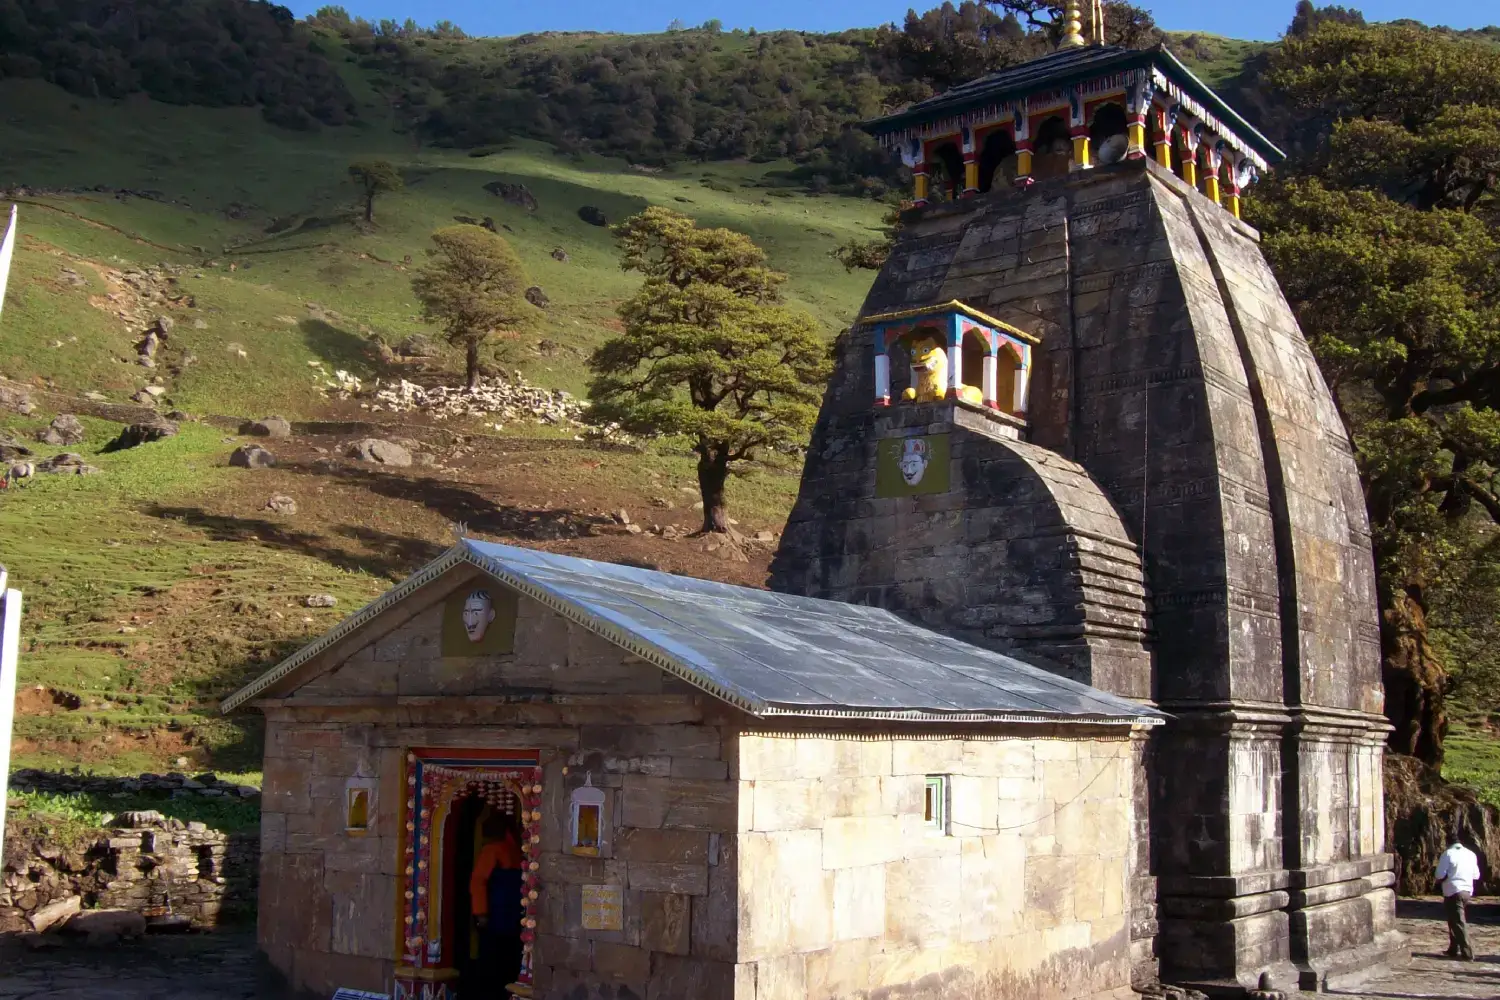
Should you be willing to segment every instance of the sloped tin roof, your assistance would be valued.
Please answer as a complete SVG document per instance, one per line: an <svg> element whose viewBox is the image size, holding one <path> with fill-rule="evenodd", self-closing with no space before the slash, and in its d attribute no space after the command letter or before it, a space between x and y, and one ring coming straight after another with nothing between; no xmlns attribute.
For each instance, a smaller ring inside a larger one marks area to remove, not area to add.
<svg viewBox="0 0 1500 1000"><path fill-rule="evenodd" d="M877 136L948 116L1031 95L1049 88L1061 88L1111 72L1153 67L1188 93L1261 155L1272 161L1284 160L1284 153L1195 75L1163 45L1139 51L1112 45L1066 48L972 80L886 116L866 122L863 130Z"/></svg>
<svg viewBox="0 0 1500 1000"><path fill-rule="evenodd" d="M1165 716L1151 708L1061 677L1013 657L988 651L922 628L881 609L746 588L653 571L466 539L408 580L222 703L225 712L245 703L418 588L466 562L684 680L754 715L940 721L1159 723Z"/></svg>

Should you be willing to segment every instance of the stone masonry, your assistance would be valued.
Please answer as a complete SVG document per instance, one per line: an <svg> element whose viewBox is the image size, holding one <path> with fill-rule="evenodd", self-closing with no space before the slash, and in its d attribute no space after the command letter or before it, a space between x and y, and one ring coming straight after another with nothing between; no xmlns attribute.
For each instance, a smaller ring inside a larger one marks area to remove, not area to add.
<svg viewBox="0 0 1500 1000"><path fill-rule="evenodd" d="M867 315L958 300L1038 336L1027 424L1017 443L961 403L883 410L874 404L872 344L859 328L844 336L806 464L801 492L771 571L774 589L878 605L967 640L1011 652L1113 692L1151 699L1174 718L1141 754L1150 775L1138 790L1140 813L1149 813L1150 850L1138 849L1133 902L1138 977L1161 976L1228 990L1254 987L1265 972L1275 984L1314 986L1404 955L1393 921L1392 860L1383 843L1381 769L1384 722L1369 533L1351 447L1316 364L1257 244L1257 233L1152 161L1128 162L911 212L862 310ZM875 443L887 436L951 434L950 493L879 501L873 496Z"/></svg>
<svg viewBox="0 0 1500 1000"><path fill-rule="evenodd" d="M963 995L979 1000L1126 997L1130 981L1129 847L1140 767L1130 726L1076 723L939 727L830 721L769 728L524 596L520 599L513 654L457 659L440 656L441 598L474 578L454 569L258 700L268 719L262 830L261 948L299 991L326 996L337 986L388 991L397 957L398 837L407 747L524 748L539 750L544 778L535 981L538 996L560 1000L848 1000L886 993L916 1000ZM586 778L607 797L598 858L564 852L569 794ZM621 930L585 930L581 919L583 886L621 887ZM373 779L372 827L361 837L346 833L338 802L349 778ZM923 828L926 775L950 776L950 831L945 835Z"/></svg>

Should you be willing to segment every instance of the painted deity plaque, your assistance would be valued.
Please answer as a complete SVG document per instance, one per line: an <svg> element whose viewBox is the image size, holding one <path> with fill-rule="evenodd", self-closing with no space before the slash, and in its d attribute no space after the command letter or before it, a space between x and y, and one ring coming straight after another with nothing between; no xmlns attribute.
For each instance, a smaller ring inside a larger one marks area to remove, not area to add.
<svg viewBox="0 0 1500 1000"><path fill-rule="evenodd" d="M517 596L507 588L491 581L460 588L448 597L444 606L442 633L442 655L446 657L471 657L509 653L513 651L517 608Z"/></svg>
<svg viewBox="0 0 1500 1000"><path fill-rule="evenodd" d="M622 887L618 885L583 885L581 889L582 893L582 929L594 931L620 931L623 925L623 896Z"/></svg>
<svg viewBox="0 0 1500 1000"><path fill-rule="evenodd" d="M876 496L882 498L946 493L950 487L949 436L945 435L884 439L877 442Z"/></svg>

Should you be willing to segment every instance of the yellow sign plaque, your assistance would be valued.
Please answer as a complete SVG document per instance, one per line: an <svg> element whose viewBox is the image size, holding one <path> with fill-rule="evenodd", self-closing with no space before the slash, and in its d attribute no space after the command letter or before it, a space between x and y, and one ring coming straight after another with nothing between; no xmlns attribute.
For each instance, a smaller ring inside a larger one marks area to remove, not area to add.
<svg viewBox="0 0 1500 1000"><path fill-rule="evenodd" d="M582 926L584 930L603 931L620 931L623 925L623 896L622 887L618 885L583 885L582 890Z"/></svg>

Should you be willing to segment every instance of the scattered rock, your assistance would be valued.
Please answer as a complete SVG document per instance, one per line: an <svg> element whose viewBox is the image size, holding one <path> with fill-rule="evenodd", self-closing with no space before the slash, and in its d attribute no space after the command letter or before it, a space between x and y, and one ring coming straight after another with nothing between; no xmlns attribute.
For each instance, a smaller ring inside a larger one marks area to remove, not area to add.
<svg viewBox="0 0 1500 1000"><path fill-rule="evenodd" d="M257 445L246 445L238 448L230 455L229 464L234 467L249 469L257 469L274 467L276 463L273 454L269 451Z"/></svg>
<svg viewBox="0 0 1500 1000"><path fill-rule="evenodd" d="M776 537L774 533L768 530L762 530L756 532L753 537L756 542L765 543L771 543L775 541Z"/></svg>
<svg viewBox="0 0 1500 1000"><path fill-rule="evenodd" d="M527 288L524 293L524 296L529 303L538 308L544 309L548 307L550 301L548 297L540 286L534 285Z"/></svg>
<svg viewBox="0 0 1500 1000"><path fill-rule="evenodd" d="M8 461L29 456L33 454L32 450L14 439L0 433L0 461Z"/></svg>
<svg viewBox="0 0 1500 1000"><path fill-rule="evenodd" d="M634 523L629 523L624 526L628 534L641 534L644 530L641 525Z"/></svg>
<svg viewBox="0 0 1500 1000"><path fill-rule="evenodd" d="M35 468L38 473L85 475L97 473L101 470L94 466L87 464L81 456L75 453L68 453L64 452L54 456L40 463L36 464Z"/></svg>
<svg viewBox="0 0 1500 1000"><path fill-rule="evenodd" d="M157 316L136 346L139 363L146 367L155 367L155 357L162 343L167 340L175 322L167 316Z"/></svg>
<svg viewBox="0 0 1500 1000"><path fill-rule="evenodd" d="M551 257L555 260L562 262L568 262L570 259L568 252L561 248L555 248L551 253Z"/></svg>
<svg viewBox="0 0 1500 1000"><path fill-rule="evenodd" d="M523 208L530 212L538 211L539 206L535 197L524 184L513 184L497 180L485 184L483 189L509 203Z"/></svg>
<svg viewBox="0 0 1500 1000"><path fill-rule="evenodd" d="M409 335L398 342L395 348L395 353L402 357L434 357L438 352L438 347L431 339L421 333Z"/></svg>
<svg viewBox="0 0 1500 1000"><path fill-rule="evenodd" d="M178 434L179 428L175 422L163 419L152 422L146 422L129 425L111 442L106 446L105 451L116 451L128 449L174 436Z"/></svg>
<svg viewBox="0 0 1500 1000"><path fill-rule="evenodd" d="M117 828L136 829L161 826L165 823L165 818L160 812L153 810L133 810L120 813L110 820L106 825Z"/></svg>
<svg viewBox="0 0 1500 1000"><path fill-rule="evenodd" d="M37 440L42 443L55 446L66 446L80 444L85 440L86 434L83 424L74 414L60 414L48 426L37 434Z"/></svg>
<svg viewBox="0 0 1500 1000"><path fill-rule="evenodd" d="M620 509L613 515L616 521L623 525L628 525L632 523L628 512L624 509Z"/></svg>
<svg viewBox="0 0 1500 1000"><path fill-rule="evenodd" d="M268 416L259 420L249 421L241 425L239 429L239 434L279 439L291 438L292 428L290 422L280 416Z"/></svg>
<svg viewBox="0 0 1500 1000"><path fill-rule="evenodd" d="M262 509L276 513L290 515L297 513L298 508L295 500L288 496L278 494L270 497Z"/></svg>
<svg viewBox="0 0 1500 1000"><path fill-rule="evenodd" d="M97 391L88 391L84 393L84 398L94 402L107 402L109 397Z"/></svg>
<svg viewBox="0 0 1500 1000"><path fill-rule="evenodd" d="M98 909L75 913L61 929L68 933L86 935L91 944L106 943L121 939L139 938L145 934L146 918L140 913L123 909Z"/></svg>
<svg viewBox="0 0 1500 1000"><path fill-rule="evenodd" d="M82 901L81 896L73 895L61 900L55 901L37 909L29 917L33 931L43 933L55 925L67 920L80 912Z"/></svg>
<svg viewBox="0 0 1500 1000"><path fill-rule="evenodd" d="M142 388L132 395L131 399L135 402L149 405L155 403L158 398L165 394L166 390L164 387L157 385L150 385Z"/></svg>
<svg viewBox="0 0 1500 1000"><path fill-rule="evenodd" d="M577 213L579 218L588 223L595 226L604 227L608 226L608 220L604 212L595 206L586 205L579 208Z"/></svg>
<svg viewBox="0 0 1500 1000"><path fill-rule="evenodd" d="M516 371L514 379L481 378L472 391L460 386L440 386L429 388L404 380L374 390L371 408L393 412L422 411L437 419L469 416L508 420L531 419L546 424L577 424L581 420L585 407L584 402L561 390L551 390L527 384Z"/></svg>
<svg viewBox="0 0 1500 1000"><path fill-rule="evenodd" d="M304 606L311 608L332 608L336 606L338 602L335 596L327 594L321 594L317 595L310 595L304 598Z"/></svg>
<svg viewBox="0 0 1500 1000"><path fill-rule="evenodd" d="M30 414L35 408L27 391L21 388L4 385L0 385L0 408L7 409L25 415Z"/></svg>
<svg viewBox="0 0 1500 1000"><path fill-rule="evenodd" d="M373 438L368 438L351 443L346 449L346 456L355 460L396 467L407 467L412 465L412 455L408 449L391 441Z"/></svg>

